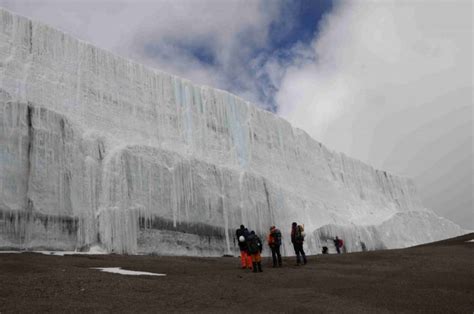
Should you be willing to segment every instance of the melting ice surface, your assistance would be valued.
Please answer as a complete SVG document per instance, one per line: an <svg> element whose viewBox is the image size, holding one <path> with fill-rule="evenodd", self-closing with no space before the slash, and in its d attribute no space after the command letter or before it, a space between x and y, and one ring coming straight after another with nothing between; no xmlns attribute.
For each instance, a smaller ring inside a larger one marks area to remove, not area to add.
<svg viewBox="0 0 474 314"><path fill-rule="evenodd" d="M158 276L166 276L166 274L153 273L149 272L136 271L126 270L119 267L110 267L108 268L90 268L92 269L96 269L100 270L104 272L121 274L122 275L133 275L137 276L139 275Z"/></svg>
<svg viewBox="0 0 474 314"><path fill-rule="evenodd" d="M40 254L57 256L76 255L104 255L109 254L109 252L97 246L93 246L87 251L57 251L35 250L27 250L29 251L23 250L18 250L14 251L8 250L0 250L0 254L27 253L36 253Z"/></svg>
<svg viewBox="0 0 474 314"><path fill-rule="evenodd" d="M307 236L305 246L309 254L319 253L322 246L330 246L336 234L343 239L347 251L403 247L460 235L463 231L460 227L424 208L411 180L396 176L330 150L284 120L224 91L195 85L188 81L132 62L90 45L52 28L0 9L0 249L11 249L81 251L93 245L100 245L108 252L133 254L150 253L173 255L219 256L239 253L233 233L241 223L264 238L270 226L275 225L283 232L283 255L293 254L289 239L291 222L304 223Z"/></svg>
<svg viewBox="0 0 474 314"><path fill-rule="evenodd" d="M61 256L70 255L104 255L109 254L109 252L97 246L93 246L87 251L33 251L31 252L47 255Z"/></svg>

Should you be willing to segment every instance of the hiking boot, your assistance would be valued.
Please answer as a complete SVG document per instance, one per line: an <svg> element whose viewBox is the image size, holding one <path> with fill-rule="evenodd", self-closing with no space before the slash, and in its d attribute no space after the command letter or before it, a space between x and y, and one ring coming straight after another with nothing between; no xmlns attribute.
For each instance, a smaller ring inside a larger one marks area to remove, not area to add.
<svg viewBox="0 0 474 314"><path fill-rule="evenodd" d="M259 272L263 272L261 264L261 262L259 262L257 263L258 269Z"/></svg>
<svg viewBox="0 0 474 314"><path fill-rule="evenodd" d="M257 263L253 263L253 271L255 274L258 270L257 269Z"/></svg>

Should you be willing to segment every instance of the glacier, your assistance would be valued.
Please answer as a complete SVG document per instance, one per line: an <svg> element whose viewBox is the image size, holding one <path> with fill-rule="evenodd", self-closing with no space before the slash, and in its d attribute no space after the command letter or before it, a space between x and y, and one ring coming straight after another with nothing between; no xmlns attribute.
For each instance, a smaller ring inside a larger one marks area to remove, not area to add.
<svg viewBox="0 0 474 314"><path fill-rule="evenodd" d="M242 223L264 237L271 225L277 225L283 232L283 254L292 255L289 233L292 221L304 224L307 236L305 247L310 254L320 253L322 246L331 246L333 237L337 235L345 240L346 251L355 251L404 247L463 234L460 227L423 207L411 180L393 175L326 148L303 131L293 127L283 119L225 91L196 85L189 81L125 59L45 25L0 9L0 249L86 250L96 244L114 253L213 256L238 253L233 232Z"/></svg>

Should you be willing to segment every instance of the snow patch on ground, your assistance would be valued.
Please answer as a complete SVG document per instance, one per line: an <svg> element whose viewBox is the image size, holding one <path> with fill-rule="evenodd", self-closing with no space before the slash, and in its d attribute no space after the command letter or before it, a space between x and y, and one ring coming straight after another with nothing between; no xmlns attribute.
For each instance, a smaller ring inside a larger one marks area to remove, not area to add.
<svg viewBox="0 0 474 314"><path fill-rule="evenodd" d="M104 272L115 273L125 275L139 275L158 276L166 276L166 274L152 273L150 272L134 271L122 269L119 267L112 267L100 268L96 267L98 268L91 268L100 270Z"/></svg>
<svg viewBox="0 0 474 314"><path fill-rule="evenodd" d="M468 242L474 242L474 239L470 239L472 240L465 241Z"/></svg>

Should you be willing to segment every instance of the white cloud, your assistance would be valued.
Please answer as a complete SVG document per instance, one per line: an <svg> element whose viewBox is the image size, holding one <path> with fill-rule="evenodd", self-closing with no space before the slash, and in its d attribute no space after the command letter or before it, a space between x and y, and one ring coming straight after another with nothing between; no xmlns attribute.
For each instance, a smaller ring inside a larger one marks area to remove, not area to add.
<svg viewBox="0 0 474 314"><path fill-rule="evenodd" d="M297 48L305 50L305 58L298 57L285 71L276 97L280 114L332 148L381 168L414 178L427 205L467 227L474 228L473 202L472 129L473 117L472 46L473 42L472 7L470 1L385 1L381 2L358 1L341 3L325 20L318 35L309 47ZM471 187L460 194L459 185Z"/></svg>

